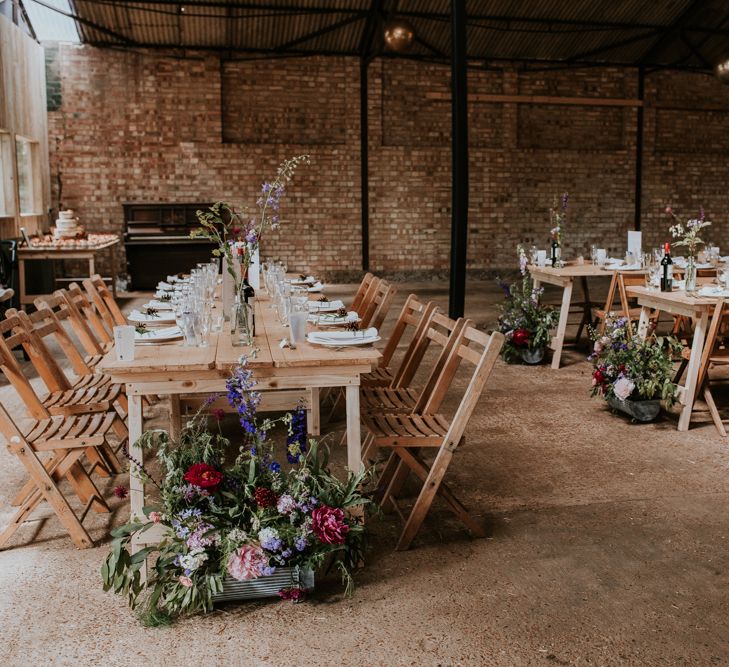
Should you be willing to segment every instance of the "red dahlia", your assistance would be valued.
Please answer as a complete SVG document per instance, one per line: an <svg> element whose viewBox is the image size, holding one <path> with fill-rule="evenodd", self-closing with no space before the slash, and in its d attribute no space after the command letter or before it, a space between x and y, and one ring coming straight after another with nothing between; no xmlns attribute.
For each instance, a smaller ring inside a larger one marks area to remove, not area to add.
<svg viewBox="0 0 729 667"><path fill-rule="evenodd" d="M275 506L278 500L278 497L275 492L270 489L263 487L256 487L254 494L255 500L257 505L262 508L266 508L271 506Z"/></svg>
<svg viewBox="0 0 729 667"><path fill-rule="evenodd" d="M530 336L529 331L523 328L520 328L515 330L512 336L512 341L515 346L520 347L528 345Z"/></svg>

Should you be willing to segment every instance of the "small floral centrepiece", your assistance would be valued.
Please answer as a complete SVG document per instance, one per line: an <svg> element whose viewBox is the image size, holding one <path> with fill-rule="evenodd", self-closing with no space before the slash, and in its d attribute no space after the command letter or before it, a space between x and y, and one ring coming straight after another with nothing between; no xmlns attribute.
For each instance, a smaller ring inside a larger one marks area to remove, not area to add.
<svg viewBox="0 0 729 667"><path fill-rule="evenodd" d="M674 211L672 207L668 206L665 211L676 223L668 228L673 238L678 240L674 241L673 245L685 247L691 257L695 257L698 247L705 242L699 237L700 231L713 224L706 219L704 208L700 206L699 217L687 220L685 223L680 220Z"/></svg>
<svg viewBox="0 0 729 667"><path fill-rule="evenodd" d="M363 559L366 534L361 516L370 502L360 491L367 473L349 474L346 481L341 481L328 470L326 447L306 437L306 412L302 407L277 420L258 418L256 412L261 399L250 370L243 364L227 382L227 399L237 414L242 430L242 441L237 449L220 431L208 430L208 419L200 412L183 430L179 443L172 443L164 431L145 432L138 444L155 450L164 474L159 482L130 457L143 479L159 488L160 506L145 508L146 520L134 516L129 523L114 530L112 549L101 568L104 588L126 596L131 607L140 610L141 621L147 625L166 625L179 616L212 611L215 595L223 592L226 576L244 582L271 575L279 568L317 569L328 563L339 568L348 594L353 588L352 572ZM132 539L156 524L164 526L164 538L158 547L147 547L131 556L127 550ZM288 469L275 460L268 432L280 421L287 426L286 454ZM139 572L146 558L155 551L160 552L143 584ZM279 592L280 597L299 602L306 591L286 587ZM215 413L213 423L220 421Z"/></svg>
<svg viewBox="0 0 729 667"><path fill-rule="evenodd" d="M256 202L258 212L256 216L248 218L231 204L220 201L212 205L208 210L196 212L201 227L192 231L190 236L208 239L217 245L213 255L225 257L227 271L235 281L235 294L239 293L244 278L256 253L259 249L261 240L267 229L276 230L280 224L280 200L285 193L287 185L292 179L297 168L303 164L310 164L310 155L300 155L286 160L279 165L276 176L273 180L264 182L261 187L261 193Z"/></svg>
<svg viewBox="0 0 729 667"><path fill-rule="evenodd" d="M569 198L569 194L565 192L559 197L555 197L552 206L549 211L551 228L550 231L551 238L561 246L563 242L567 216L567 211Z"/></svg>
<svg viewBox="0 0 729 667"><path fill-rule="evenodd" d="M631 323L626 317L608 317L604 335L591 329L591 336L594 342L593 352L589 358L594 364L591 395L599 395L606 399L614 397L621 401L634 400L664 400L668 408L676 401L677 386L673 382L673 359L682 351L682 345L673 337L657 337L653 333L644 339L637 336Z"/></svg>
<svg viewBox="0 0 729 667"><path fill-rule="evenodd" d="M557 324L558 314L554 308L540 304L541 288L535 289L527 268L528 261L524 248L519 244L517 251L521 280L510 285L502 280L501 285L507 297L501 307L501 314L498 321L500 331L504 334L506 339L501 352L504 359L510 362L521 358L524 351L536 351L544 348L550 343L551 331Z"/></svg>

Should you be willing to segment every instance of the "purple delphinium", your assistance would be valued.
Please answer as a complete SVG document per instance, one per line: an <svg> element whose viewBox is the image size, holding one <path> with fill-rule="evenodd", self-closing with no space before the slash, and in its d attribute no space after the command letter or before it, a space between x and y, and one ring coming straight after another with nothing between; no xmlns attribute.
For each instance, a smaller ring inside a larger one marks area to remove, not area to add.
<svg viewBox="0 0 729 667"><path fill-rule="evenodd" d="M298 463L306 451L307 427L307 419L305 407L300 404L291 414L291 419L286 443L287 445L287 459L289 463L294 464Z"/></svg>

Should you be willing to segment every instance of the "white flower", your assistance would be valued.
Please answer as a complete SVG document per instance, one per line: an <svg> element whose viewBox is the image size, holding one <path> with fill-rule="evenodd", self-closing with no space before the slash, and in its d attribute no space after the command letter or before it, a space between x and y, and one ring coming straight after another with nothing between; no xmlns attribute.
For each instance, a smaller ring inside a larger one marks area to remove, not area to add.
<svg viewBox="0 0 729 667"><path fill-rule="evenodd" d="M229 532L227 537L230 542L237 543L242 543L244 542L249 538L246 532L238 528L235 528Z"/></svg>
<svg viewBox="0 0 729 667"><path fill-rule="evenodd" d="M614 394L621 400L626 400L632 393L635 387L635 385L633 381L626 377L619 377L613 385Z"/></svg>
<svg viewBox="0 0 729 667"><path fill-rule="evenodd" d="M198 550L180 557L179 562L181 567L184 569L193 571L197 569L208 559L208 555L203 551Z"/></svg>

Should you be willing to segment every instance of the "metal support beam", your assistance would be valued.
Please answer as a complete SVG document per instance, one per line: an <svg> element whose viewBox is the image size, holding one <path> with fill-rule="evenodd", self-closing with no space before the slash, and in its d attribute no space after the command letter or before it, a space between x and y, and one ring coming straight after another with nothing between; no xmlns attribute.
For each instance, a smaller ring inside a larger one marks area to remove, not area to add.
<svg viewBox="0 0 729 667"><path fill-rule="evenodd" d="M360 159L361 181L361 237L362 269L368 272L370 263L369 254L369 181L368 110L368 66L369 62L366 57L360 57L360 64Z"/></svg>
<svg viewBox="0 0 729 667"><path fill-rule="evenodd" d="M468 218L469 176L468 171L468 118L467 95L467 28L465 0L451 0L452 14L452 53L451 70L452 114L452 203L449 314L452 319L463 316L465 307Z"/></svg>
<svg viewBox="0 0 729 667"><path fill-rule="evenodd" d="M641 230L642 200L643 152L644 136L644 106L642 103L637 109L636 136L635 177L634 202L634 230ZM644 68L640 67L638 71L638 97L641 103L644 101L644 94L645 72Z"/></svg>

